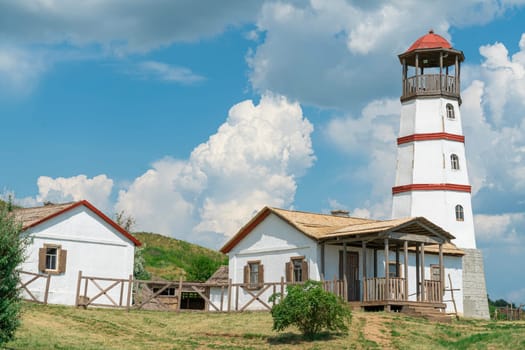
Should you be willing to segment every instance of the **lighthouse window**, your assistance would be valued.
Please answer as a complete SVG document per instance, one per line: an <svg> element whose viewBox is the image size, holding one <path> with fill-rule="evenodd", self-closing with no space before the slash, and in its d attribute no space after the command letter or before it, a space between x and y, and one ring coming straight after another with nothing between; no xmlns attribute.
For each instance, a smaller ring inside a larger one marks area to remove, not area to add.
<svg viewBox="0 0 525 350"><path fill-rule="evenodd" d="M449 119L455 119L455 117L454 108L452 104L448 103L446 106L446 111L448 120Z"/></svg>
<svg viewBox="0 0 525 350"><path fill-rule="evenodd" d="M454 170L459 170L460 166L459 165L459 157L455 154L453 154L450 156L451 160L451 168Z"/></svg>
<svg viewBox="0 0 525 350"><path fill-rule="evenodd" d="M456 221L464 221L464 211L462 206L460 205L456 205L455 209Z"/></svg>

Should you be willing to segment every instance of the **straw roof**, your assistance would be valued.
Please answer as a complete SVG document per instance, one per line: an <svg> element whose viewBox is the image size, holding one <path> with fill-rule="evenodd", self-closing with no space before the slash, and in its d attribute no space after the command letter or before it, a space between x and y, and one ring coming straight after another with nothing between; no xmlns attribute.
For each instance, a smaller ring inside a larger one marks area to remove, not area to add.
<svg viewBox="0 0 525 350"><path fill-rule="evenodd" d="M206 282L207 283L220 284L228 284L228 266L226 265L221 265L214 273Z"/></svg>
<svg viewBox="0 0 525 350"><path fill-rule="evenodd" d="M34 225L49 217L55 216L56 215L73 205L76 202L68 202L70 203L54 204L47 204L43 206L38 207L24 208L18 208L13 210L13 215L14 213L16 219L22 223L22 227L25 229Z"/></svg>
<svg viewBox="0 0 525 350"><path fill-rule="evenodd" d="M423 217L407 218L388 220L376 220L326 214L321 214L265 207L221 248L221 252L227 253L269 215L273 213L307 236L318 241L335 241L341 239L368 237L374 235L384 237L394 233L412 234L430 237L438 237L446 242L456 237ZM445 254L462 255L463 251L457 248L451 243L447 243L442 246ZM433 246L426 246L425 251L432 252ZM435 250L439 251L436 245Z"/></svg>
<svg viewBox="0 0 525 350"><path fill-rule="evenodd" d="M38 225L44 222L60 215L79 206L84 206L99 217L104 221L111 226L123 236L130 240L135 246L140 246L141 242L99 210L86 200L82 200L77 202L62 203L58 204L46 203L44 206L27 208L19 208L12 210L16 220L19 220L22 224L23 231L25 230Z"/></svg>

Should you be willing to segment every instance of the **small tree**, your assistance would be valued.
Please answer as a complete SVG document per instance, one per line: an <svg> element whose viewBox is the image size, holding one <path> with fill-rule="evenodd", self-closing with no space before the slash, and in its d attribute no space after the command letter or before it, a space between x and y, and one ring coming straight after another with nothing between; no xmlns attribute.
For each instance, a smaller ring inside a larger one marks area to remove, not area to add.
<svg viewBox="0 0 525 350"><path fill-rule="evenodd" d="M151 278L151 274L146 270L145 265L145 260L143 256L143 248L135 247L134 256L134 268L133 275L135 279L144 280L148 280ZM123 228L132 235L131 229L132 231L134 224L135 226L136 220L131 216L126 214L124 210L123 210L115 214L115 220L117 224Z"/></svg>
<svg viewBox="0 0 525 350"><path fill-rule="evenodd" d="M325 329L329 331L339 331L344 333L348 332L347 324L351 318L351 314L349 310L337 296L324 290L321 283L309 280L305 284L287 286L287 294L283 300L273 306L271 312L273 319L273 330L281 331L294 324L303 334L305 338L311 339ZM270 302L276 301L280 298L280 294L276 293L270 297Z"/></svg>
<svg viewBox="0 0 525 350"><path fill-rule="evenodd" d="M203 255L199 255L192 261L187 271L188 275L188 280L202 282L204 282L210 278L216 270L220 267L221 263L214 260L207 256Z"/></svg>
<svg viewBox="0 0 525 350"><path fill-rule="evenodd" d="M23 262L24 256L24 252L27 240L20 237L21 229L21 225L15 221L13 215L9 213L8 208L10 206L6 206L0 209L0 347L5 343L13 339L14 334L20 323L20 309L21 301L18 288L19 276L16 269Z"/></svg>

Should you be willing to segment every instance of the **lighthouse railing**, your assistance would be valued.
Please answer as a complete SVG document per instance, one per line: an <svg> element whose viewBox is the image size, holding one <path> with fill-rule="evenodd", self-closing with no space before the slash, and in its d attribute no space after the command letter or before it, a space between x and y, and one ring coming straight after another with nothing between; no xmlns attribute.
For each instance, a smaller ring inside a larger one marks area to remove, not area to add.
<svg viewBox="0 0 525 350"><path fill-rule="evenodd" d="M425 74L409 77L404 81L403 92L402 98L406 98L416 96L440 94L459 96L458 88L456 85L456 80L455 76L440 74Z"/></svg>

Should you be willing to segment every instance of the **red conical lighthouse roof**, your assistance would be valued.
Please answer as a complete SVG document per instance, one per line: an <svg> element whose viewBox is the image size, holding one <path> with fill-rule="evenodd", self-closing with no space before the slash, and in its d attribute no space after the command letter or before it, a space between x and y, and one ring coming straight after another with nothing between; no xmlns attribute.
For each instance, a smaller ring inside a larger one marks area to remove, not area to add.
<svg viewBox="0 0 525 350"><path fill-rule="evenodd" d="M452 47L450 43L446 39L439 35L434 33L433 30L430 30L429 33L421 37L414 42L405 53L407 53L419 49L425 49L440 48L451 49Z"/></svg>

